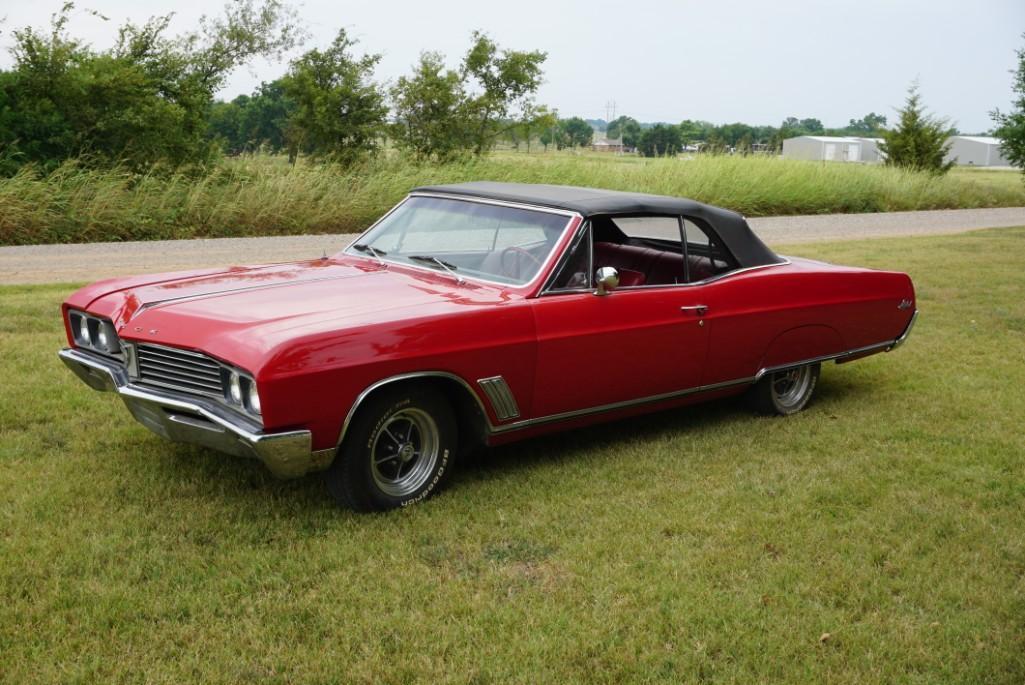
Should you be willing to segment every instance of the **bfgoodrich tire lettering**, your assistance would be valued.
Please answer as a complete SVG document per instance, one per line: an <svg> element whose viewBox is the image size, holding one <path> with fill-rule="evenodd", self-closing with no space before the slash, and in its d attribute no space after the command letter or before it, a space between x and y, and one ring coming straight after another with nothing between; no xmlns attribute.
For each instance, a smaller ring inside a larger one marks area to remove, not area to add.
<svg viewBox="0 0 1025 685"><path fill-rule="evenodd" d="M357 412L336 458L326 475L328 490L339 503L356 511L383 511L419 502L433 495L443 487L453 469L457 443L457 426L451 406L443 395L426 386L403 385L374 394Z"/></svg>

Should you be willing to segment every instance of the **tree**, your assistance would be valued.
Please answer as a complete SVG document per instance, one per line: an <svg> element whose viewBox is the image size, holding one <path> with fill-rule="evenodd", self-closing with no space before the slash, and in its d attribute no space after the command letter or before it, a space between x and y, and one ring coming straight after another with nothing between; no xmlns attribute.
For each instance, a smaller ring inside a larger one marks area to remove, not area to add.
<svg viewBox="0 0 1025 685"><path fill-rule="evenodd" d="M729 147L736 147L741 139L746 138L753 140L754 130L752 126L737 122L738 123L725 124L714 129L717 138L721 140Z"/></svg>
<svg viewBox="0 0 1025 685"><path fill-rule="evenodd" d="M326 50L312 49L293 61L288 74L283 80L284 93L296 103L288 121L296 138L289 143L298 151L346 165L351 165L375 153L385 132L387 110L384 90L371 79L373 71L380 59L380 55L353 56L350 49L356 44L342 28Z"/></svg>
<svg viewBox="0 0 1025 685"><path fill-rule="evenodd" d="M1001 150L1012 165L1018 167L1025 175L1025 49L1016 50L1018 61L1017 69L1013 71L1014 77L1012 84L1013 101L1011 111L1005 114L995 110L990 114L997 126L994 132L997 137L1001 139Z"/></svg>
<svg viewBox="0 0 1025 685"><path fill-rule="evenodd" d="M501 122L518 116L518 109L527 104L540 86L542 78L542 66L547 56L545 52L539 51L530 52L502 50L484 33L475 30L473 34L473 44L462 62L461 75L465 87L476 94L467 99L464 106L466 116L472 123L469 133L471 137L474 152L479 155L489 150L502 129Z"/></svg>
<svg viewBox="0 0 1025 685"><path fill-rule="evenodd" d="M621 139L624 146L630 148L636 148L639 144L642 131L640 124L634 119L628 116L621 116L608 124L606 131L606 137L611 140Z"/></svg>
<svg viewBox="0 0 1025 685"><path fill-rule="evenodd" d="M469 138L466 133L469 123L465 117L464 104L465 94L461 77L457 72L445 68L443 58L439 53L424 52L411 77L400 77L390 92L396 121L392 128L394 140L398 146L407 150L420 159L434 158L442 161L453 157L468 146Z"/></svg>
<svg viewBox="0 0 1025 685"><path fill-rule="evenodd" d="M738 140L735 145L735 148L738 153L745 156L751 154L753 150L753 138L751 132L745 132Z"/></svg>
<svg viewBox="0 0 1025 685"><path fill-rule="evenodd" d="M883 115L879 115L873 112L871 112L858 120L850 119L846 132L865 134L874 134L885 128L887 123L887 117Z"/></svg>
<svg viewBox="0 0 1025 685"><path fill-rule="evenodd" d="M692 144L707 141L715 128L710 122L697 120L691 120L687 119L682 121L679 126L682 144Z"/></svg>
<svg viewBox="0 0 1025 685"><path fill-rule="evenodd" d="M239 154L264 149L275 154L287 148L288 120L296 105L284 94L283 84L280 79L273 82L264 82L250 95L240 95L230 102L215 102L209 111L209 136L220 144L223 150L230 154Z"/></svg>
<svg viewBox="0 0 1025 685"><path fill-rule="evenodd" d="M568 141L565 132L558 119L556 117L555 121L550 122L548 127L542 129L539 138L540 142L544 145L546 152L550 145L554 145L558 149L562 149L568 145Z"/></svg>
<svg viewBox="0 0 1025 685"><path fill-rule="evenodd" d="M559 126L563 135L563 141L565 146L576 147L589 146L592 142L594 133L594 129L583 119L579 117L572 117L572 118L561 120Z"/></svg>
<svg viewBox="0 0 1025 685"><path fill-rule="evenodd" d="M804 135L815 135L824 133L825 130L820 120L816 118L810 118L800 119L791 116L786 118L781 124L780 129L779 136L784 139Z"/></svg>
<svg viewBox="0 0 1025 685"><path fill-rule="evenodd" d="M894 129L882 133L883 141L879 146L880 151L885 156L885 164L920 171L927 171L938 174L945 174L953 165L954 161L944 161L950 144L948 139L951 134L951 129L946 119L938 119L926 113L921 101L917 83L913 83L908 89L904 107L898 111L899 121Z"/></svg>
<svg viewBox="0 0 1025 685"><path fill-rule="evenodd" d="M805 131L812 134L820 134L824 132L824 127L821 121L816 118L807 118L799 121L798 126Z"/></svg>
<svg viewBox="0 0 1025 685"><path fill-rule="evenodd" d="M469 150L479 155L487 152L501 136L517 144L522 139L526 140L528 149L533 135L550 126L555 121L548 110L534 102L533 96L541 82L541 66L546 57L545 53L502 50L483 33L474 32L472 44L458 72L444 68L444 57L437 53L424 53L411 76L400 78L390 92L396 121L391 130L397 144L419 158L446 159Z"/></svg>
<svg viewBox="0 0 1025 685"><path fill-rule="evenodd" d="M522 136L526 144L527 151L529 154L532 137L536 134L540 135L546 130L558 123L558 118L556 113L545 106L532 104L523 108L517 129Z"/></svg>
<svg viewBox="0 0 1025 685"><path fill-rule="evenodd" d="M207 120L214 93L223 86L229 73L258 55L276 56L295 45L301 37L291 10L277 0L231 0L220 18L202 18L198 30L174 37L165 36L172 15L154 17L141 25L123 24L114 47L97 51L69 35L67 25L75 4L68 2L53 17L49 32L38 32L30 27L14 31L14 68L0 79L6 113L0 131L0 145L8 162L3 171L10 172L15 163L31 162L50 169L68 158L81 157L84 163L120 163L140 171L160 162L173 166L207 161L217 148L207 136Z"/></svg>
<svg viewBox="0 0 1025 685"><path fill-rule="evenodd" d="M677 127L659 123L644 131L639 144L639 150L645 157L670 156L675 155L680 151L681 145L680 129Z"/></svg>
<svg viewBox="0 0 1025 685"><path fill-rule="evenodd" d="M704 151L711 154L723 154L727 152L727 145L720 135L717 131L713 131L708 137Z"/></svg>

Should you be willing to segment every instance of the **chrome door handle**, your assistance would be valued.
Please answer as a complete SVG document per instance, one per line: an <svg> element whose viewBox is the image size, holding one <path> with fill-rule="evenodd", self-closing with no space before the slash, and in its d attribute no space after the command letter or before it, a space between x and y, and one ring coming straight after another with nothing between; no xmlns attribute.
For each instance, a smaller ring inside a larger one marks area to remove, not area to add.
<svg viewBox="0 0 1025 685"><path fill-rule="evenodd" d="M705 305L695 305L691 306L681 306L680 309L683 312L693 312L699 316L703 316L707 311L708 307Z"/></svg>

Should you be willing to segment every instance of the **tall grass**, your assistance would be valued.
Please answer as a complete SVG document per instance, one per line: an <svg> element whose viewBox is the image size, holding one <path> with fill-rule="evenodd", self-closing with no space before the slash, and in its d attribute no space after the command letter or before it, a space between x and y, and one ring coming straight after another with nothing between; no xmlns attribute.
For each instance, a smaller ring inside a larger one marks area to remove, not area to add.
<svg viewBox="0 0 1025 685"><path fill-rule="evenodd" d="M956 174L940 177L873 166L811 163L760 157L710 157L650 160L618 157L500 154L444 165L417 165L396 157L384 157L353 170L303 163L290 167L283 158L260 157L226 160L198 175L157 172L140 176L120 170L94 170L70 162L46 176L28 167L12 178L0 180L0 244L23 244L311 233L341 233L359 231L416 185L473 180L488 180L568 184L684 196L734 209L751 216L1025 205L1025 190L1015 174L990 175Z"/></svg>

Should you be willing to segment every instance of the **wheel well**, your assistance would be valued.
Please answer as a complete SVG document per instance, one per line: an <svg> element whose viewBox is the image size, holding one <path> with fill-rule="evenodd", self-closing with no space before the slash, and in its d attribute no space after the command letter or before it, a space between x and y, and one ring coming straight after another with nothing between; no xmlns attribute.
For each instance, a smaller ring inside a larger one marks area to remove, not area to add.
<svg viewBox="0 0 1025 685"><path fill-rule="evenodd" d="M393 390L398 387L413 386L434 388L448 400L456 418L459 441L459 453L466 454L486 445L488 419L483 411L479 400L468 386L454 377L440 376L423 376L412 378L400 378L382 383L357 400L359 404L352 413L353 418L365 403L380 392Z"/></svg>

